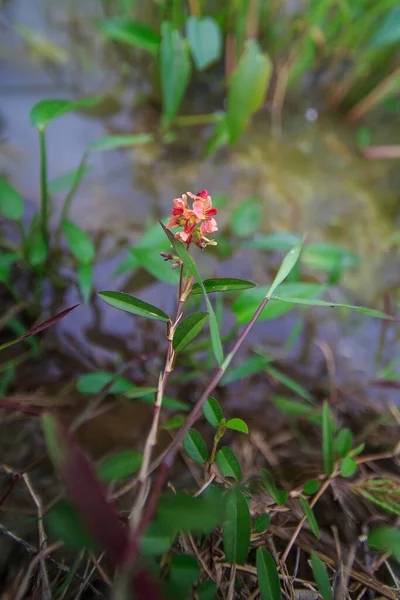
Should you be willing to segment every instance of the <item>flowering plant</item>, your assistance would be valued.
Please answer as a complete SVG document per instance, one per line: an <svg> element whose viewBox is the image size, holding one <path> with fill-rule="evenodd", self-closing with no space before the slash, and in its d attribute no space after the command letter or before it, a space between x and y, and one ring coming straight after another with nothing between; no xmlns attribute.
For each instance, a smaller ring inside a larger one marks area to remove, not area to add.
<svg viewBox="0 0 400 600"><path fill-rule="evenodd" d="M205 236L218 230L217 223L214 218L217 214L217 209L212 207L212 201L211 197L206 190L202 190L198 195L188 192L180 197L173 200L174 207L171 211L171 217L167 225L168 229L179 227L183 227L183 230L176 233L174 238L182 240L188 246L192 243L203 249L207 246L218 244L215 240L209 239ZM188 195L193 201L193 207L189 208L187 199Z"/></svg>

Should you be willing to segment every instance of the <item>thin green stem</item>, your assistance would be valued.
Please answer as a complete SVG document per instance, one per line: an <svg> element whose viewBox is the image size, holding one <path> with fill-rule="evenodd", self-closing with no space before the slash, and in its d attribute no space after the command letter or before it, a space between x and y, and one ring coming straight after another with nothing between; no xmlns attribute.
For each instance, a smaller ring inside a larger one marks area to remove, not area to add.
<svg viewBox="0 0 400 600"><path fill-rule="evenodd" d="M47 253L49 249L48 228L48 197L47 174L47 159L45 135L45 128L39 128L40 150L40 166L41 188L41 230Z"/></svg>

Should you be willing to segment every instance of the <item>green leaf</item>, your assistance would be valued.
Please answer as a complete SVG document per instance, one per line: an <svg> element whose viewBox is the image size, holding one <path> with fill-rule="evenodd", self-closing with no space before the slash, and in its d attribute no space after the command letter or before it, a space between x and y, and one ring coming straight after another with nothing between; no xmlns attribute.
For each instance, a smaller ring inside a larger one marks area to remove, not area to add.
<svg viewBox="0 0 400 600"><path fill-rule="evenodd" d="M163 408L168 408L174 410L189 411L191 407L186 403L182 401L174 399L164 395L162 403ZM140 396L138 401L148 404L153 404L154 406L155 401L154 394L150 396Z"/></svg>
<svg viewBox="0 0 400 600"><path fill-rule="evenodd" d="M72 170L65 173L50 182L48 186L48 191L51 193L57 193L61 191L70 189L74 184L77 178L82 179L86 174L90 173L93 169L93 167L89 165L84 165L83 167Z"/></svg>
<svg viewBox="0 0 400 600"><path fill-rule="evenodd" d="M340 469L342 477L352 477L358 469L356 461L352 458L348 456L346 456L343 460L341 464L341 469Z"/></svg>
<svg viewBox="0 0 400 600"><path fill-rule="evenodd" d="M155 137L151 134L123 134L119 135L112 135L103 137L93 141L89 147L89 151L104 151L117 149L136 146L137 145L142 145L151 142Z"/></svg>
<svg viewBox="0 0 400 600"><path fill-rule="evenodd" d="M115 41L125 43L140 49L145 50L154 55L158 52L160 44L160 37L158 33L144 23L127 18L115 18L101 21L98 25L101 32L107 37Z"/></svg>
<svg viewBox="0 0 400 600"><path fill-rule="evenodd" d="M39 102L30 110L30 121L33 126L39 129L43 129L53 120L69 112L83 108L90 108L100 103L104 99L101 97L91 97L73 101L62 99L46 99Z"/></svg>
<svg viewBox="0 0 400 600"><path fill-rule="evenodd" d="M231 78L227 104L227 122L230 139L230 144L235 144L248 123L252 114L261 108L264 102L272 70L272 65L268 56L260 51L259 44L254 40L249 40L246 45L245 52L241 57L237 66Z"/></svg>
<svg viewBox="0 0 400 600"><path fill-rule="evenodd" d="M92 263L95 257L95 248L93 243L88 234L75 224L71 222L64 221L62 225L64 233L66 237L68 245L72 253L81 264L87 265Z"/></svg>
<svg viewBox="0 0 400 600"><path fill-rule="evenodd" d="M133 384L123 377L113 375L111 373L99 371L85 374L79 377L76 383L76 388L80 393L87 394L99 394L104 388L104 387L113 381L113 383L109 391L110 394L114 394L123 393L132 388Z"/></svg>
<svg viewBox="0 0 400 600"><path fill-rule="evenodd" d="M258 582L259 587L262 600L281 600L281 593L280 582L275 562L269 552L264 548L258 548L256 555L256 562Z"/></svg>
<svg viewBox="0 0 400 600"><path fill-rule="evenodd" d="M157 387L153 386L147 386L139 387L131 385L131 387L126 391L125 395L127 398L134 399L143 398L141 397L152 395L152 399L154 402L154 395L157 390Z"/></svg>
<svg viewBox="0 0 400 600"><path fill-rule="evenodd" d="M280 232L263 236L259 236L254 239L247 242L246 246L251 248L263 250L281 250L288 251L289 249L300 241L300 237L296 234L288 232Z"/></svg>
<svg viewBox="0 0 400 600"><path fill-rule="evenodd" d="M287 387L306 400L311 403L315 403L314 397L304 388L294 380L280 371L269 365L267 365L264 370L275 379Z"/></svg>
<svg viewBox="0 0 400 600"><path fill-rule="evenodd" d="M78 279L78 283L79 289L82 295L83 300L86 304L89 303L92 291L93 281L93 266L89 264L80 264L77 269Z"/></svg>
<svg viewBox="0 0 400 600"><path fill-rule="evenodd" d="M58 502L50 510L44 518L54 539L63 541L67 547L76 550L81 550L83 547L91 550L96 550L96 545L88 529L73 507L68 501L63 499Z"/></svg>
<svg viewBox="0 0 400 600"><path fill-rule="evenodd" d="M196 265L194 260L179 240L175 239L171 232L166 228L164 224L160 222L161 226L178 256L181 260L186 268L200 286L202 289L206 304L209 317L210 332L213 351L219 365L221 365L223 361L223 353L221 340L219 332L218 323L213 309L205 289Z"/></svg>
<svg viewBox="0 0 400 600"><path fill-rule="evenodd" d="M257 285L248 281L239 279L231 278L216 278L212 279L204 280L203 283L204 287L207 293L220 292L234 292L243 290L255 287ZM192 288L192 294L198 295L203 293L201 286L199 284L195 283Z"/></svg>
<svg viewBox="0 0 400 600"><path fill-rule="evenodd" d="M171 560L170 567L170 575L169 580L170 584L181 592L186 592L185 598L189 596L189 592L193 585L199 577L200 573L200 567L194 555L186 554L174 554Z"/></svg>
<svg viewBox="0 0 400 600"><path fill-rule="evenodd" d="M378 527L371 531L368 536L368 545L372 548L395 556L400 563L400 529L390 525L384 525L379 527Z"/></svg>
<svg viewBox="0 0 400 600"><path fill-rule="evenodd" d="M175 536L168 531L163 531L161 523L154 521L149 524L149 525L144 534L140 540L140 551L146 556L160 556L166 553L171 547L174 537Z"/></svg>
<svg viewBox="0 0 400 600"><path fill-rule="evenodd" d="M320 487L320 483L319 481L315 479L311 479L311 480L306 481L303 487L303 493L307 495L312 495L316 493Z"/></svg>
<svg viewBox="0 0 400 600"><path fill-rule="evenodd" d="M260 473L263 482L267 490L278 505L284 505L287 499L288 495L286 491L282 490L278 490L275 482L272 476L267 469L261 469Z"/></svg>
<svg viewBox="0 0 400 600"><path fill-rule="evenodd" d="M198 336L205 324L208 318L208 313L200 312L189 316L179 324L174 334L173 341L173 347L176 352L180 352L182 350L194 339Z"/></svg>
<svg viewBox="0 0 400 600"><path fill-rule="evenodd" d="M213 530L219 524L221 517L221 500L214 495L205 495L195 498L188 494L177 492L177 494L167 493L161 496L157 509L157 516L165 530L173 532L184 531L189 531L195 533L207 533Z"/></svg>
<svg viewBox="0 0 400 600"><path fill-rule="evenodd" d="M225 520L223 527L223 541L226 561L232 564L243 564L247 557L250 543L251 527L251 519L248 504L240 489L236 488L232 488L227 494Z"/></svg>
<svg viewBox="0 0 400 600"><path fill-rule="evenodd" d="M197 464L202 464L208 460L208 451L205 443L200 433L193 429L190 429L186 435L184 439L183 444L184 449L191 460Z"/></svg>
<svg viewBox="0 0 400 600"><path fill-rule="evenodd" d="M212 133L206 144L205 149L205 156L210 157L220 148L228 144L229 140L229 136L228 132L226 114L217 124L216 124Z"/></svg>
<svg viewBox="0 0 400 600"><path fill-rule="evenodd" d="M32 234L28 241L27 245L27 249L28 261L31 266L36 267L40 266L46 261L47 255L47 245L44 239L42 231L36 228L32 233Z"/></svg>
<svg viewBox="0 0 400 600"><path fill-rule="evenodd" d="M328 476L332 474L334 466L334 448L333 425L332 418L328 403L325 401L323 405L322 414L322 445L323 453L324 473Z"/></svg>
<svg viewBox="0 0 400 600"><path fill-rule="evenodd" d="M300 256L302 249L303 244L303 240L300 240L285 256L277 273L273 282L268 291L267 296L272 296L274 292L278 287L287 277L290 273L296 264Z"/></svg>
<svg viewBox="0 0 400 600"><path fill-rule="evenodd" d="M233 302L232 309L238 320L238 324L243 324L248 322L263 299L269 292L269 286L259 286L245 291ZM320 284L300 282L294 283L282 283L279 289L280 295L280 299L295 296L298 298L314 298L322 294L326 288ZM260 315L258 321L264 321L279 317L285 314L294 308L288 304L279 300L271 299Z"/></svg>
<svg viewBox="0 0 400 600"><path fill-rule="evenodd" d="M270 515L268 514L264 514L256 517L254 524L254 531L257 533L261 533L265 531L268 527L270 523L271 519Z"/></svg>
<svg viewBox="0 0 400 600"><path fill-rule="evenodd" d="M345 428L340 430L337 436L336 441L336 450L338 455L343 458L343 457L347 456L351 449L352 448L353 440L352 432L348 429Z"/></svg>
<svg viewBox="0 0 400 600"><path fill-rule="evenodd" d="M162 36L160 50L160 60L161 82L163 105L163 118L164 126L168 127L171 123L178 110L188 85L191 73L191 65L187 43L182 37L178 30L174 29L172 24L168 22L164 22L161 27L161 32Z"/></svg>
<svg viewBox="0 0 400 600"><path fill-rule="evenodd" d="M326 567L322 560L312 550L311 555L311 564L314 576L315 581L322 596L323 600L331 600L331 590L330 583Z"/></svg>
<svg viewBox="0 0 400 600"><path fill-rule="evenodd" d="M312 509L309 505L306 499L302 497L299 498L300 502L300 503L309 523L311 529L314 534L317 538L318 540L319 536L319 529L318 524L315 518L314 513Z"/></svg>
<svg viewBox="0 0 400 600"><path fill-rule="evenodd" d="M151 319L158 320L165 322L169 321L168 315L158 308L132 296L123 292L103 291L98 294L103 301L112 306L120 310Z"/></svg>
<svg viewBox="0 0 400 600"><path fill-rule="evenodd" d="M361 259L355 254L345 249L335 245L326 243L314 243L306 246L302 255L302 262L311 269L330 272L353 267L358 265Z"/></svg>
<svg viewBox="0 0 400 600"><path fill-rule="evenodd" d="M218 23L211 17L199 18L191 15L187 20L186 25L186 34L196 68L200 71L205 69L221 57L222 43L221 32Z"/></svg>
<svg viewBox="0 0 400 600"><path fill-rule="evenodd" d="M229 429L237 431L248 434L249 432L248 427L244 420L243 420L239 418L234 418L227 421L226 426Z"/></svg>
<svg viewBox="0 0 400 600"><path fill-rule="evenodd" d="M219 428L218 427L223 417L223 413L221 408L218 402L212 397L208 397L202 408L202 411L205 417L209 424L215 428Z"/></svg>
<svg viewBox="0 0 400 600"><path fill-rule="evenodd" d="M24 202L18 191L13 187L2 177L0 177L0 215L11 220L20 220L23 214L24 208Z"/></svg>
<svg viewBox="0 0 400 600"><path fill-rule="evenodd" d="M185 416L181 414L178 414L173 416L162 424L162 429L167 430L171 430L178 429L183 426L186 420Z"/></svg>
<svg viewBox="0 0 400 600"><path fill-rule="evenodd" d="M164 260L155 249L154 247L150 248L135 248L130 249L130 255L138 261L135 267L141 267L158 280L167 284L177 286L179 279L179 270L173 270L170 263Z"/></svg>
<svg viewBox="0 0 400 600"><path fill-rule="evenodd" d="M396 4L391 11L388 11L382 23L381 22L370 43L370 48L377 49L385 48L390 45L397 44L400 40L400 7Z"/></svg>
<svg viewBox="0 0 400 600"><path fill-rule="evenodd" d="M365 448L365 443L361 443L350 451L349 455L352 457L356 456L362 453Z"/></svg>
<svg viewBox="0 0 400 600"><path fill-rule="evenodd" d="M217 452L216 457L216 461L221 472L224 477L230 477L234 479L239 482L242 476L241 467L240 463L236 456L230 448L224 446Z"/></svg>
<svg viewBox="0 0 400 600"><path fill-rule="evenodd" d="M228 370L224 376L221 381L221 386L227 385L231 383L245 378L264 370L267 364L272 358L262 356L258 355L254 355L242 362L237 366Z"/></svg>
<svg viewBox="0 0 400 600"><path fill-rule="evenodd" d="M197 588L197 592L198 600L215 600L217 592L217 584L210 580L206 580L201 583Z"/></svg>
<svg viewBox="0 0 400 600"><path fill-rule="evenodd" d="M261 203L259 197L252 197L248 198L238 206L234 210L232 214L232 228L235 235L242 238L249 237L257 231L261 222Z"/></svg>
<svg viewBox="0 0 400 600"><path fill-rule="evenodd" d="M109 456L97 467L97 476L105 483L110 483L128 477L134 473L140 468L143 458L142 453L134 450L125 450Z"/></svg>
<svg viewBox="0 0 400 600"><path fill-rule="evenodd" d="M294 417L303 418L317 424L321 424L321 414L320 410L312 406L303 403L298 400L294 401L289 399L282 396L276 396L272 398L272 400L275 406L281 411L287 415Z"/></svg>

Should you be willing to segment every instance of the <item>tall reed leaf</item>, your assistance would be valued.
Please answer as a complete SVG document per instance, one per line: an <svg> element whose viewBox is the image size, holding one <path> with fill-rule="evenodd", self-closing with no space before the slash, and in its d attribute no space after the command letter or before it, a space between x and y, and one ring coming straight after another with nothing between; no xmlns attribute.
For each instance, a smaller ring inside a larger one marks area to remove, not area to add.
<svg viewBox="0 0 400 600"><path fill-rule="evenodd" d="M163 123L166 128L170 125L179 108L189 82L191 73L191 66L187 42L183 39L181 35L173 26L170 22L163 22L161 29L162 36L160 50L161 82L163 105Z"/></svg>

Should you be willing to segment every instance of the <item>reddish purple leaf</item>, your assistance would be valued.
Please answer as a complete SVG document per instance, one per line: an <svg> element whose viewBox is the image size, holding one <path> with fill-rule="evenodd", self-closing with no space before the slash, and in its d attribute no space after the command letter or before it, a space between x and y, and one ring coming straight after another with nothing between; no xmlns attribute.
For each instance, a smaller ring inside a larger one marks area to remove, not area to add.
<svg viewBox="0 0 400 600"><path fill-rule="evenodd" d="M9 342L7 342L0 346L0 350L5 349L17 343L22 340L31 336L55 324L66 316L80 304L78 304L64 310L30 330L21 336Z"/></svg>
<svg viewBox="0 0 400 600"><path fill-rule="evenodd" d="M107 551L107 555L115 568L121 565L124 559L128 542L128 533L121 523L119 514L114 506L107 498L107 490L97 478L92 464L85 455L70 432L53 416L46 414L43 418L43 424L46 440L51 458L56 465L65 483L68 496L73 503L78 513L88 528L95 540Z"/></svg>

